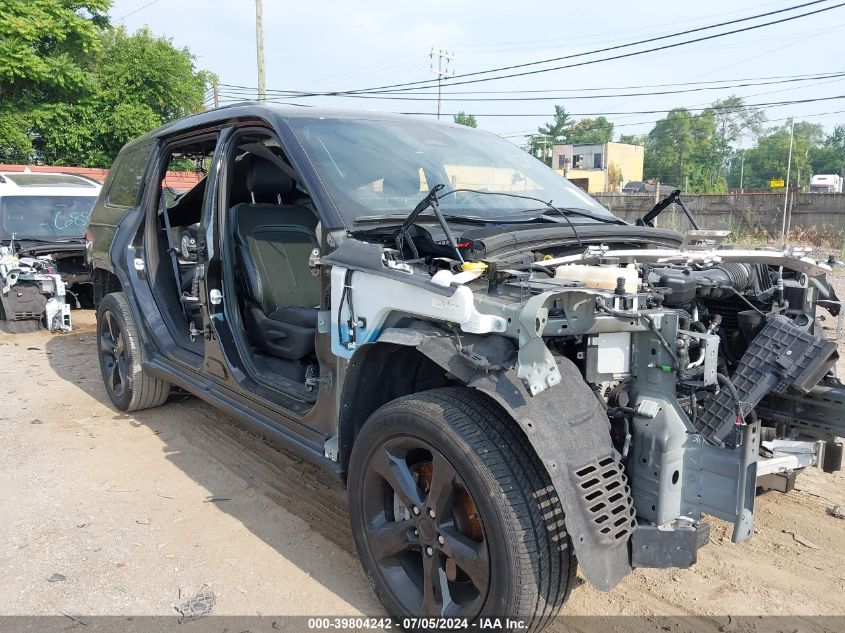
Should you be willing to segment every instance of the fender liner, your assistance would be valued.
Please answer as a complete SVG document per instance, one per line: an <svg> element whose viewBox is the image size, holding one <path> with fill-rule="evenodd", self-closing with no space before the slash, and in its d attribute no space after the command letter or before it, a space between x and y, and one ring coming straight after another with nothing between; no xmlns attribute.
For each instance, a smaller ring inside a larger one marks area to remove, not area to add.
<svg viewBox="0 0 845 633"><path fill-rule="evenodd" d="M599 590L610 591L630 572L629 541L636 525L635 513L621 457L612 445L609 421L596 397L584 381L578 368L566 357L555 356L561 375L561 383L532 397L525 388L514 368L489 372L486 368L507 363L516 353L515 342L504 337L461 335L460 346L485 362L468 362L465 354L460 351L456 338L440 331L408 328L390 328L382 332L377 341L413 347L468 386L483 392L500 404L522 428L546 468L566 514L566 524L579 562L586 579Z"/></svg>

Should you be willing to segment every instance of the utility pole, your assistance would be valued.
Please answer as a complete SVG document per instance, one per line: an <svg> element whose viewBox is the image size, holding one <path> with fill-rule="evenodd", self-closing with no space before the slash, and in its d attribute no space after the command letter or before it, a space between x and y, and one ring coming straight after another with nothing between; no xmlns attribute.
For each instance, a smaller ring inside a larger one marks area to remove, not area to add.
<svg viewBox="0 0 845 633"><path fill-rule="evenodd" d="M219 89L218 80L216 76L212 83L212 88L213 104L214 108L219 108Z"/></svg>
<svg viewBox="0 0 845 633"><path fill-rule="evenodd" d="M257 62L258 100L262 102L266 101L265 63L264 48L263 11L263 0L255 0L256 34Z"/></svg>
<svg viewBox="0 0 845 633"><path fill-rule="evenodd" d="M801 169L802 165L798 163L797 168L797 181L796 185L800 194L801 191ZM805 151L804 159L804 163L807 163L809 158L809 146ZM791 217L790 222L791 224Z"/></svg>
<svg viewBox="0 0 845 633"><path fill-rule="evenodd" d="M740 190L740 194L744 193L744 160L745 150L742 150L741 161L740 184L739 188Z"/></svg>
<svg viewBox="0 0 845 633"><path fill-rule="evenodd" d="M786 245L787 223L787 219L789 195L789 183L794 137L794 117L791 117L790 136L790 142L788 156L788 161L785 185L785 193L782 228L782 244Z"/></svg>
<svg viewBox="0 0 845 633"><path fill-rule="evenodd" d="M537 139L537 144L540 154L537 158L546 163L547 158L552 159L551 155L549 151L550 147L550 136L543 134L536 134L529 137L529 149L534 148L534 140ZM549 162L553 162L551 159Z"/></svg>
<svg viewBox="0 0 845 633"><path fill-rule="evenodd" d="M441 100L442 82L449 77L455 74L454 68L450 69L450 62L454 62L454 54L442 49L435 50L433 45L430 50L430 71L437 75L437 84L438 88L437 103L437 118L440 119L441 115ZM437 66L435 70L434 57L437 57Z"/></svg>

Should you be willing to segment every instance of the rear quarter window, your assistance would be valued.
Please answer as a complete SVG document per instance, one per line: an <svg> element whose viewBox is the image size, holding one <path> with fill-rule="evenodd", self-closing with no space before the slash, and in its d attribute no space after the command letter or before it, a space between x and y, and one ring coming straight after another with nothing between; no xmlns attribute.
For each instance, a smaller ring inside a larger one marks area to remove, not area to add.
<svg viewBox="0 0 845 633"><path fill-rule="evenodd" d="M105 204L111 207L130 208L138 204L143 188L145 171L153 148L153 143L134 148L119 155L112 169L106 187Z"/></svg>

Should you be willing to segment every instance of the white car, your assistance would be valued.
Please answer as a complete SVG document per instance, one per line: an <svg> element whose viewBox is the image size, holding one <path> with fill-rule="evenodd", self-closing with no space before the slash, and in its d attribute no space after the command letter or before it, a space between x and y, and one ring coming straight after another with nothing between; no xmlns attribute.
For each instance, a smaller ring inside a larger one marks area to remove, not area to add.
<svg viewBox="0 0 845 633"><path fill-rule="evenodd" d="M70 328L69 306L65 302L66 293L72 297L77 306L91 297L90 276L85 261L85 238L92 208L102 186L95 181L81 176L59 173L27 172L0 172L0 319L3 329L21 330L27 325L66 330ZM17 322L11 329L8 324Z"/></svg>

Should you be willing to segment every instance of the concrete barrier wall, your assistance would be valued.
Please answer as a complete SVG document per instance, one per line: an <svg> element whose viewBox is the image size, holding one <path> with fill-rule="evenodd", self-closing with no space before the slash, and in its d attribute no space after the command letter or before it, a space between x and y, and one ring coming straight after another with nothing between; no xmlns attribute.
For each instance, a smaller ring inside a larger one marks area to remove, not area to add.
<svg viewBox="0 0 845 633"><path fill-rule="evenodd" d="M780 237L783 218L784 193L761 193L752 194L685 195L682 199L701 227L711 229L728 229L738 232L751 232ZM791 227L800 230L829 234L832 240L841 240L845 233L845 194L822 194L796 193L790 195ZM646 213L654 206L654 194L635 194L631 195L602 193L593 195L599 202L618 216L632 222ZM664 211L656 222L657 226L676 229L681 231L691 228L681 209L674 205Z"/></svg>

